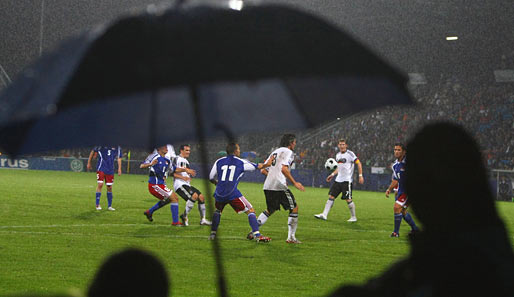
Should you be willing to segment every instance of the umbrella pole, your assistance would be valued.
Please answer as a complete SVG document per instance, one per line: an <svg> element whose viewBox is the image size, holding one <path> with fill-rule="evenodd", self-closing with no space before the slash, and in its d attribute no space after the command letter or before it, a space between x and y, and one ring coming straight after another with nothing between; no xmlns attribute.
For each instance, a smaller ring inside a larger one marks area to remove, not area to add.
<svg viewBox="0 0 514 297"><path fill-rule="evenodd" d="M212 216L214 209L214 203L209 180L208 158L205 143L205 138L202 120L202 115L199 102L199 98L197 90L195 86L191 84L190 89L193 104L193 108L195 116L196 128L196 132L200 146L200 153L202 164L201 168L205 176L204 179L204 185L206 193L207 209L208 213ZM219 297L227 297L228 295L221 256L221 251L218 240L217 236L212 242L218 280Z"/></svg>

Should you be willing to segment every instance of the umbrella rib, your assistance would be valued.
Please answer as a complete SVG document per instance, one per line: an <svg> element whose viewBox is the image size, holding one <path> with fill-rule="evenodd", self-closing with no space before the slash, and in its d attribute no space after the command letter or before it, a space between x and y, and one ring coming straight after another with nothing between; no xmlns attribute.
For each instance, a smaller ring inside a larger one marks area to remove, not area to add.
<svg viewBox="0 0 514 297"><path fill-rule="evenodd" d="M204 130L200 105L198 92L195 85L190 85L190 90L192 99L196 125L196 131L199 142L202 164L202 170L205 175L204 182L204 186L206 190L207 210L211 216L214 212L214 206L213 196L211 192L211 186L209 183L208 159L207 155ZM218 272L218 286L221 297L227 297L228 294L221 255L221 251L217 235L212 242L212 245L215 258L216 268Z"/></svg>

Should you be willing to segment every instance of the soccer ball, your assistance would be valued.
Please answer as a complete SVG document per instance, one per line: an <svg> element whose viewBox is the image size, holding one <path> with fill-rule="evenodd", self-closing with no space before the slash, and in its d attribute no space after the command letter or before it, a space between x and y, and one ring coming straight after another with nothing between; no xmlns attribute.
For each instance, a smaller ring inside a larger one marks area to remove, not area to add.
<svg viewBox="0 0 514 297"><path fill-rule="evenodd" d="M325 165L324 165L326 169L330 171L335 171L333 170L337 169L337 163L335 159L334 158L330 158L326 160Z"/></svg>

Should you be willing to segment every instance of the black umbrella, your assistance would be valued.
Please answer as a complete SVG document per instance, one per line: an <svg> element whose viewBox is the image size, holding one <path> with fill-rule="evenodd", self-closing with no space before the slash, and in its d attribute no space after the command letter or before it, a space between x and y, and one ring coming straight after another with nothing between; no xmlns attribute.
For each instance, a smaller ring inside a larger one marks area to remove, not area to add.
<svg viewBox="0 0 514 297"><path fill-rule="evenodd" d="M235 135L251 132L309 128L356 112L392 104L407 104L411 102L406 87L406 78L348 35L316 16L281 5L246 5L241 9L231 9L224 5L188 5L156 13L127 17L67 41L51 53L43 57L8 88L0 99L0 147L12 154L22 154L71 147L91 146L99 143L144 147L185 140L204 141L206 136ZM214 242L220 278L220 293L226 295L218 245ZM203 171L207 172L206 150L202 144ZM212 198L207 187L207 198Z"/></svg>
<svg viewBox="0 0 514 297"><path fill-rule="evenodd" d="M213 136L220 134L218 127L226 127L236 135L253 131L307 128L356 112L385 105L410 102L405 86L406 78L353 39L325 21L306 13L280 5L246 6L240 11L219 6L204 6L168 10L158 14L147 14L123 18L110 25L98 28L66 42L51 53L43 57L8 88L0 99L0 145L6 152L21 154L68 147L82 147L102 143L147 147L156 143L196 139L195 127L182 124L189 122L197 115L190 99L193 91L198 94L198 102L206 135ZM180 127L180 129L154 129L157 123L162 127Z"/></svg>

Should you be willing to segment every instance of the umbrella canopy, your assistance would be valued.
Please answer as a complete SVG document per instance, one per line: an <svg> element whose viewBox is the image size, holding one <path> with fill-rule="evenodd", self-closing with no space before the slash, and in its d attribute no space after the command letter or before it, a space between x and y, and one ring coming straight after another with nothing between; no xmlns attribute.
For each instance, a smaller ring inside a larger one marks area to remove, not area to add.
<svg viewBox="0 0 514 297"><path fill-rule="evenodd" d="M126 17L68 40L52 52L44 56L8 87L0 98L0 147L11 154L23 154L72 147L92 146L99 143L143 147L175 141L198 140L194 120L201 113L202 132L210 138L229 132L236 135L250 132L308 128L353 113L390 104L407 104L411 102L406 87L406 78L351 37L319 17L281 5L246 5L239 11L224 5L190 5L158 12Z"/></svg>

